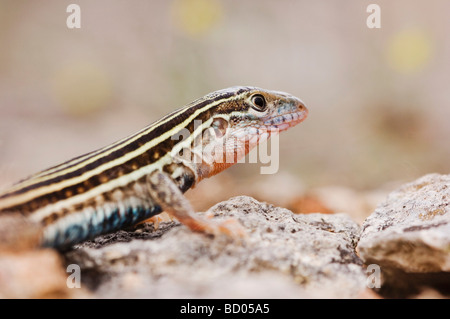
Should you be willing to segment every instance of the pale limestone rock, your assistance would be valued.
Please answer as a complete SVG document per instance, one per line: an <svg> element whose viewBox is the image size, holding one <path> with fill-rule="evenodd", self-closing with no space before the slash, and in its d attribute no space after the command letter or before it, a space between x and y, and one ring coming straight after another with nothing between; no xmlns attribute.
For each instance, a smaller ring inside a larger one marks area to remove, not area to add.
<svg viewBox="0 0 450 319"><path fill-rule="evenodd" d="M83 283L91 288L98 297L192 298L349 298L361 296L367 290L366 283L367 276L362 269L362 263L355 253L354 248L358 240L359 226L347 216L342 214L332 215L316 214L296 215L285 209L259 202L250 197L240 196L218 204L207 211L217 218L235 218L247 229L248 237L240 243L223 238L213 238L193 232L177 223L163 223L156 233L150 226L141 227L139 235L135 232L121 232L110 235L106 241L101 237L95 241L80 245L74 250L66 254L67 261L81 266L84 277ZM119 240L128 242L110 244L116 236L120 236ZM137 237L147 240L136 240Z"/></svg>

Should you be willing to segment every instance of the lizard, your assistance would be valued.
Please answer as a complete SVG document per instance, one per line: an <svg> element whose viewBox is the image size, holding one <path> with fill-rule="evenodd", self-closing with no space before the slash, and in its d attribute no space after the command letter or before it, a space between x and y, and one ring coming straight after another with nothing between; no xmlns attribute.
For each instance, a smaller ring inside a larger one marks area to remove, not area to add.
<svg viewBox="0 0 450 319"><path fill-rule="evenodd" d="M215 175L236 163L261 142L303 121L308 116L308 110L301 100L287 93L267 90L255 87L237 86L210 93L169 114L132 135L107 146L42 171L18 182L0 194L0 216L18 216L28 223L39 226L40 232L36 240L36 246L64 249L97 236L135 225L165 211L193 231L215 235L241 236L244 232L239 223L232 219L218 221L196 214L189 201L184 197L184 193L203 179Z"/></svg>

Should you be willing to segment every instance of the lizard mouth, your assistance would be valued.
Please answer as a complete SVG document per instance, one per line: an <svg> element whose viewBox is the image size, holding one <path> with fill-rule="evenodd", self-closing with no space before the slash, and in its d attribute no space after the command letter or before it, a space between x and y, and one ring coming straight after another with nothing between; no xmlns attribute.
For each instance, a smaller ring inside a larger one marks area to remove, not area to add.
<svg viewBox="0 0 450 319"><path fill-rule="evenodd" d="M300 123L305 120L308 114L308 110L304 107L302 110L288 113L272 117L264 122L264 124L269 131L277 131L279 132L284 131Z"/></svg>
<svg viewBox="0 0 450 319"><path fill-rule="evenodd" d="M304 121L308 115L308 109L303 104L299 104L289 112L281 113L281 112L271 116L270 115L257 124L253 123L253 124L235 129L231 131L231 135L238 139L247 141L256 139L257 143L268 139L271 135L275 135L292 127Z"/></svg>

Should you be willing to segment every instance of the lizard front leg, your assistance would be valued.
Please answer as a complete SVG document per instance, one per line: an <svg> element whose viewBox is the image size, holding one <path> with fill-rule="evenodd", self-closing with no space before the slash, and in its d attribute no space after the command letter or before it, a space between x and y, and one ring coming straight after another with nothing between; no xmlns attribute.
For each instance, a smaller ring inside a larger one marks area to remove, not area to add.
<svg viewBox="0 0 450 319"><path fill-rule="evenodd" d="M166 173L157 170L147 176L148 188L149 194L156 204L160 206L162 210L171 215L193 231L205 233L216 236L224 234L230 237L237 238L245 237L246 233L244 229L239 222L233 219L227 219L219 222L197 215L189 202L177 186Z"/></svg>

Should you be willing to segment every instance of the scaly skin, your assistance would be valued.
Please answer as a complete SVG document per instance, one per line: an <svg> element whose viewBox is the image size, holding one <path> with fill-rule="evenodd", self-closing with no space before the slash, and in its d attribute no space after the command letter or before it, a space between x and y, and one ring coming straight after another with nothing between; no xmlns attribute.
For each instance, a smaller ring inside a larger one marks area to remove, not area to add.
<svg viewBox="0 0 450 319"><path fill-rule="evenodd" d="M38 224L42 231L38 245L60 248L65 248L79 242L141 222L164 210L175 217L192 230L217 235L243 236L244 232L237 222L229 220L219 222L196 215L183 193L205 178L211 177L236 163L252 149L271 136L298 124L306 118L308 111L299 99L286 93L251 87L234 87L211 93L170 114L133 135L96 151L81 156L36 174L14 185L0 196L0 215L19 215L30 223Z"/></svg>

